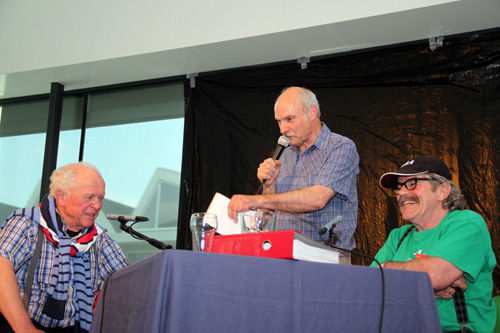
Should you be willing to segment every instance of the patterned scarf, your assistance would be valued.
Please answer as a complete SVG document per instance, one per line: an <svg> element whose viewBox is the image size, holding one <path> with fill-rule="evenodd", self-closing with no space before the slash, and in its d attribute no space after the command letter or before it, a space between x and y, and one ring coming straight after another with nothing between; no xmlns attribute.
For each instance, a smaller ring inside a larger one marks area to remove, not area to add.
<svg viewBox="0 0 500 333"><path fill-rule="evenodd" d="M90 265L89 257L86 253L92 246L98 236L103 230L97 225L81 230L79 238L73 239L63 232L63 223L61 217L56 211L55 201L53 197L46 195L39 206L41 217L36 210L31 210L32 214L31 218L40 224L47 239L57 247L55 255L50 284L47 291L48 297L42 312L54 319L60 320L64 319L65 315L70 315L70 309L65 309L68 297L69 284L76 290L76 317L75 332L88 332L90 328L92 317L93 291L91 286ZM28 210L21 209L13 215L27 215ZM71 257L74 262L71 266ZM21 211L21 214L15 214Z"/></svg>

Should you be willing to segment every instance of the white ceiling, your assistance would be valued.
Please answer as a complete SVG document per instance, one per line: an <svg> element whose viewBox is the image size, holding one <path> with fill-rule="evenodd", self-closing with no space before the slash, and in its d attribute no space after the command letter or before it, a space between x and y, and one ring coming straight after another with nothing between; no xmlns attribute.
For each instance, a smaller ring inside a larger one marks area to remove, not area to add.
<svg viewBox="0 0 500 333"><path fill-rule="evenodd" d="M313 57L398 44L414 41L424 41L437 36L453 36L459 34L500 28L500 0L477 0L475 1L456 1L440 5L316 26L312 27L209 44L99 61L4 74L0 74L0 98L3 99L49 93L51 82L59 82L64 85L66 91L153 79L185 75L189 73L199 73L292 60L304 57Z"/></svg>

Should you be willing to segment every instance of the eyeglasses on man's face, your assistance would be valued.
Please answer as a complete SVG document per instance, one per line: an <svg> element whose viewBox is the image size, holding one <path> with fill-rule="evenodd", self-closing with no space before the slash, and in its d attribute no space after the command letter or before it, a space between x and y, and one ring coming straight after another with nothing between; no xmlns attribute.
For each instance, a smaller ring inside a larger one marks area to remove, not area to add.
<svg viewBox="0 0 500 333"><path fill-rule="evenodd" d="M431 181L431 179L425 178L411 178L402 183L397 183L392 189L393 192L397 195L398 195L399 191L403 186L409 191L413 190L416 188L418 180L419 181Z"/></svg>

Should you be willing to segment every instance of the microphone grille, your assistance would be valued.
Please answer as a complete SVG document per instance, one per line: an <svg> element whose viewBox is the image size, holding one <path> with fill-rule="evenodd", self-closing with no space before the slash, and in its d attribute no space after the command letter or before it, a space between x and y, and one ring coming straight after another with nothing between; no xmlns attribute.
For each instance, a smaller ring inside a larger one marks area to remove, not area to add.
<svg viewBox="0 0 500 333"><path fill-rule="evenodd" d="M278 140L278 144L285 147L288 147L290 141L286 136L282 135L283 136L280 136Z"/></svg>

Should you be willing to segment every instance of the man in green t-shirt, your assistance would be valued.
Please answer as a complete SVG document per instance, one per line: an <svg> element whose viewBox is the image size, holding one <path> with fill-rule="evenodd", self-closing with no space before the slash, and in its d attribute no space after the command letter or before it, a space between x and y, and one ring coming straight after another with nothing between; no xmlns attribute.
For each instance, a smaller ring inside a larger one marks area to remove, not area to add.
<svg viewBox="0 0 500 333"><path fill-rule="evenodd" d="M464 324L470 332L493 332L496 322L496 307L492 300L492 291L493 287L492 274L496 261L491 244L491 238L484 220L479 214L465 209L465 204L462 194L452 180L451 174L445 163L439 158L430 156L419 156L407 162L396 172L385 173L380 179L380 187L393 190L396 195L403 219L412 224L392 230L385 244L375 257L386 268L427 272L434 288L438 310L443 332L459 331ZM463 292L469 322L460 325L453 299ZM377 267L375 261L372 266Z"/></svg>

